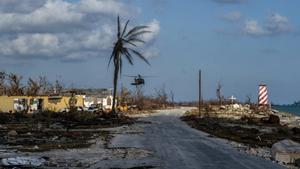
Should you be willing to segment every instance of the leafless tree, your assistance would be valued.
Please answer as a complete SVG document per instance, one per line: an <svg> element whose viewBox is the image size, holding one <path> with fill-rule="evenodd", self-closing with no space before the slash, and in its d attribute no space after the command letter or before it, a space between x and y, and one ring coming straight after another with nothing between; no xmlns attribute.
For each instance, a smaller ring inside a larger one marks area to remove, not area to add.
<svg viewBox="0 0 300 169"><path fill-rule="evenodd" d="M6 89L7 87L5 83L6 75L7 74L3 71L0 71L0 95L5 95L6 93Z"/></svg>
<svg viewBox="0 0 300 169"><path fill-rule="evenodd" d="M251 96L250 95L246 95L246 102L244 103L251 105Z"/></svg>
<svg viewBox="0 0 300 169"><path fill-rule="evenodd" d="M45 76L40 76L39 79L40 90L40 94L45 95L51 94L52 89L52 85L51 84L47 79Z"/></svg>
<svg viewBox="0 0 300 169"><path fill-rule="evenodd" d="M145 100L144 94L144 90L143 92L142 86L136 86L136 95L135 100L137 101L135 101L139 109L143 109L144 107L144 98Z"/></svg>
<svg viewBox="0 0 300 169"><path fill-rule="evenodd" d="M124 104L124 103L129 101L132 100L132 94L130 90L129 89L122 85L120 95L120 100L119 98L120 104Z"/></svg>
<svg viewBox="0 0 300 169"><path fill-rule="evenodd" d="M64 88L62 83L58 80L56 80L54 84L54 90L53 94L60 94L62 92L63 88Z"/></svg>
<svg viewBox="0 0 300 169"><path fill-rule="evenodd" d="M23 95L24 93L24 88L21 83L22 78L23 77L16 74L12 73L11 73L8 75L9 87L8 91L9 95Z"/></svg>
<svg viewBox="0 0 300 169"><path fill-rule="evenodd" d="M161 106L159 107L163 107L167 104L168 96L168 95L165 89L165 86L164 86L160 88L155 90L156 96L156 100L157 100L159 105Z"/></svg>
<svg viewBox="0 0 300 169"><path fill-rule="evenodd" d="M217 98L220 106L222 106L223 101L223 97L221 91L222 93L221 89L222 91L222 86L220 82L218 82L216 92Z"/></svg>
<svg viewBox="0 0 300 169"><path fill-rule="evenodd" d="M170 92L171 101L173 106L174 106L174 94L172 90Z"/></svg>
<svg viewBox="0 0 300 169"><path fill-rule="evenodd" d="M28 85L27 88L27 95L34 96L38 95L40 91L41 87L40 83L38 82L40 81L36 81L31 78L29 78L27 84Z"/></svg>

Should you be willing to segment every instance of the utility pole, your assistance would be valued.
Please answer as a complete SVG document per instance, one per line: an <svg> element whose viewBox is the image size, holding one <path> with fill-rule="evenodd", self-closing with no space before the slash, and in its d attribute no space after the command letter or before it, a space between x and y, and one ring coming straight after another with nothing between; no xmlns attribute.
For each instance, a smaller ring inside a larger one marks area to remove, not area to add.
<svg viewBox="0 0 300 169"><path fill-rule="evenodd" d="M199 113L198 111L199 114L198 114L200 118L201 114L202 102L202 79L201 68L199 71L199 98L198 105L198 109Z"/></svg>

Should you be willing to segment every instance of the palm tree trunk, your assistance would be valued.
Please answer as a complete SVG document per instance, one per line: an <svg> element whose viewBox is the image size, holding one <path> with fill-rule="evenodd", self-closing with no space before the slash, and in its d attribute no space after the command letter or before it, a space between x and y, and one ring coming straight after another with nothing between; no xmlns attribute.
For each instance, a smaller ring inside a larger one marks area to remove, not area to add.
<svg viewBox="0 0 300 169"><path fill-rule="evenodd" d="M114 113L116 113L116 107L115 109L116 105L116 101L115 103L117 91L117 85L118 81L119 69L120 68L119 65L119 60L118 58L115 64L114 75L114 80L113 84L114 82L113 96L112 111Z"/></svg>

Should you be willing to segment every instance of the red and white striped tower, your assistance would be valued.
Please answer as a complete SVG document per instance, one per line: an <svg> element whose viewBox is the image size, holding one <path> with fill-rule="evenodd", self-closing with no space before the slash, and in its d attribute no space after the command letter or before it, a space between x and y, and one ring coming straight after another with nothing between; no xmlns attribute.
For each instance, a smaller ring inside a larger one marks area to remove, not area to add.
<svg viewBox="0 0 300 169"><path fill-rule="evenodd" d="M267 89L267 85L263 84L260 84L259 87L259 91L258 102L260 107L267 107L269 106L268 95Z"/></svg>

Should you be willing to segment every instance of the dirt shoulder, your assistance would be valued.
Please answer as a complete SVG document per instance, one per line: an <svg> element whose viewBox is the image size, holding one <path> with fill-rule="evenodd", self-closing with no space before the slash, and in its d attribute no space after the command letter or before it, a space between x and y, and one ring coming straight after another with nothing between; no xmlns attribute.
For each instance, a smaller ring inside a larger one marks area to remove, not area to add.
<svg viewBox="0 0 300 169"><path fill-rule="evenodd" d="M193 128L203 131L213 137L223 138L224 139L229 140L229 144L236 148L240 151L253 155L261 157L268 160L274 160L271 156L271 149L272 145L276 143L285 139L289 139L300 143L300 129L297 123L296 124L298 118L292 115L284 113L274 113L270 112L257 114L250 110L243 112L239 110L235 110L231 108L227 108L229 109L216 110L209 112L204 116L199 116L198 112L194 110L186 113L180 118L186 123ZM287 165L285 167L294 168L294 165Z"/></svg>
<svg viewBox="0 0 300 169"><path fill-rule="evenodd" d="M187 115L180 118L187 123L192 127L218 137L227 139L246 144L252 147L271 147L275 143L281 140L288 138L295 141L300 141L300 133L298 128L291 128L279 125L267 124L260 122L248 120L238 120L222 118L210 118L208 117L200 118L196 115Z"/></svg>

